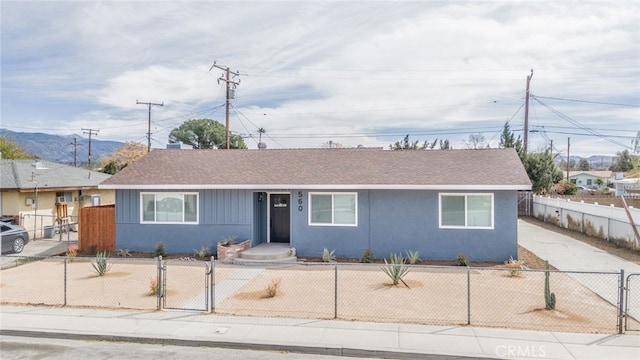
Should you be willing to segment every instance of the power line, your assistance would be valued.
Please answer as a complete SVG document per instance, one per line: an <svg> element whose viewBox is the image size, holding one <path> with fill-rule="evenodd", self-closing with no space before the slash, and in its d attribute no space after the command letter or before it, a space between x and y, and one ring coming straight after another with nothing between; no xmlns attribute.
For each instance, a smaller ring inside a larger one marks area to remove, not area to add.
<svg viewBox="0 0 640 360"><path fill-rule="evenodd" d="M576 102L593 104L606 105L616 106L635 107L640 107L640 105L628 104L617 103L605 102L594 101L586 100L570 99L554 97L549 97L534 95L532 93L531 97L533 98L537 98L555 100L571 102Z"/></svg>

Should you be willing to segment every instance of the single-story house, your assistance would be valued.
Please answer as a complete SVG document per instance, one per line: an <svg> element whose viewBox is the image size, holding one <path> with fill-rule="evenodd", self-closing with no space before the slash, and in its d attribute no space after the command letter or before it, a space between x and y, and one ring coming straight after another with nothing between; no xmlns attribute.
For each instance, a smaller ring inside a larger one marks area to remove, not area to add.
<svg viewBox="0 0 640 360"><path fill-rule="evenodd" d="M598 170L596 171L569 171L568 176L570 182L578 186L581 186L587 189L596 189L605 188L613 182L615 176L613 172L608 170ZM567 177L567 173L565 170L565 180Z"/></svg>
<svg viewBox="0 0 640 360"><path fill-rule="evenodd" d="M98 189L98 184L111 176L111 175L49 161L29 159L0 159L0 207L3 216L14 216L18 222L23 222L34 238L42 236L43 227L55 225L58 218L58 204L66 203L66 214L70 219L77 220L78 207L113 203L115 199L115 191L110 189Z"/></svg>
<svg viewBox="0 0 640 360"><path fill-rule="evenodd" d="M289 243L300 256L320 256L325 247L340 257L361 257L365 249L371 248L377 258L388 257L390 252L418 251L422 259L453 260L462 252L472 261L502 261L517 256L517 191L531 189L531 184L515 149L400 151L355 148L349 149L206 150L154 150L99 185L101 189L114 189L116 193L116 247L133 251L152 251L161 240L168 252L192 252L206 245L214 249L217 241L234 234L239 240L252 239L252 245L275 242Z"/></svg>

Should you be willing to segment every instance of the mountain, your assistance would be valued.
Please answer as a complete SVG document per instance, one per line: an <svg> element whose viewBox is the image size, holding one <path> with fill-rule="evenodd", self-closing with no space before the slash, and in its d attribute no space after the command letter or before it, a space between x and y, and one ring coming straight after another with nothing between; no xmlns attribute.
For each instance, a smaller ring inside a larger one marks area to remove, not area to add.
<svg viewBox="0 0 640 360"><path fill-rule="evenodd" d="M0 129L0 135L18 144L27 152L41 159L61 163L74 165L74 138L76 145L77 166L81 166L87 163L88 158L89 140L77 134L73 134L64 136L38 133L15 132L5 129ZM92 137L91 142L91 162L95 164L99 159L108 156L112 151L125 144L122 142L97 140L99 139Z"/></svg>

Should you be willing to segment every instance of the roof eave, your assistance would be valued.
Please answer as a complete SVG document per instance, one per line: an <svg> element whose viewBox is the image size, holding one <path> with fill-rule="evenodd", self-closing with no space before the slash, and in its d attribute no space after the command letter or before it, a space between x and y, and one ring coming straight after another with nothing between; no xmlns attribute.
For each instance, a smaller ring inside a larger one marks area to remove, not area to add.
<svg viewBox="0 0 640 360"><path fill-rule="evenodd" d="M98 186L99 189L130 190L187 190L220 189L263 190L278 189L328 190L439 190L481 191L498 190L531 190L531 184L506 184L472 185L432 184L405 185L393 184L283 184L151 184L129 184L125 185L103 184Z"/></svg>

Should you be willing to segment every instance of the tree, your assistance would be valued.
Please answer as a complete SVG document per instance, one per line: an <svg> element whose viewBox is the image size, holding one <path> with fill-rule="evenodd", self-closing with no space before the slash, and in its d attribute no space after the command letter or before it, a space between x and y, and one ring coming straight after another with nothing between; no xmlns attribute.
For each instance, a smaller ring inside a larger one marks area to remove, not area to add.
<svg viewBox="0 0 640 360"><path fill-rule="evenodd" d="M217 121L210 119L192 119L185 122L178 127L172 130L169 135L169 143L181 142L193 146L194 149L213 149L214 147L220 149L226 149L226 127ZM241 136L230 133L230 144L229 148L234 149L246 149L247 147Z"/></svg>
<svg viewBox="0 0 640 360"><path fill-rule="evenodd" d="M469 141L463 141L468 149L478 149L489 148L489 144L486 141L484 135L480 134L470 134L468 140Z"/></svg>
<svg viewBox="0 0 640 360"><path fill-rule="evenodd" d="M578 169L582 171L586 171L590 170L590 165L588 160L583 158L581 158L578 164Z"/></svg>
<svg viewBox="0 0 640 360"><path fill-rule="evenodd" d="M28 159L35 157L31 155L23 148L17 143L6 138L6 136L0 136L0 153L2 159Z"/></svg>
<svg viewBox="0 0 640 360"><path fill-rule="evenodd" d="M563 176L562 172L555 164L551 155L548 151L541 153L527 153L524 164L528 175L532 183L532 191L535 193L546 193L551 189L552 185L560 181Z"/></svg>
<svg viewBox="0 0 640 360"><path fill-rule="evenodd" d="M524 162L525 154L522 140L519 135L516 139L514 133L510 129L509 123L505 122L501 136L499 146L501 148L515 148L521 160Z"/></svg>
<svg viewBox="0 0 640 360"><path fill-rule="evenodd" d="M147 145L137 142L126 142L124 145L116 149L107 157L100 162L103 173L114 174L139 159L147 153Z"/></svg>
<svg viewBox="0 0 640 360"><path fill-rule="evenodd" d="M397 141L389 146L391 150L430 150L434 149L436 145L440 144L440 149L443 150L450 149L449 140L435 139L431 144L429 141L425 141L420 145L418 140L410 141L408 133L401 141Z"/></svg>
<svg viewBox="0 0 640 360"><path fill-rule="evenodd" d="M628 150L624 150L624 151L616 153L617 157L608 170L619 172L626 172L633 169L634 167L632 158Z"/></svg>

